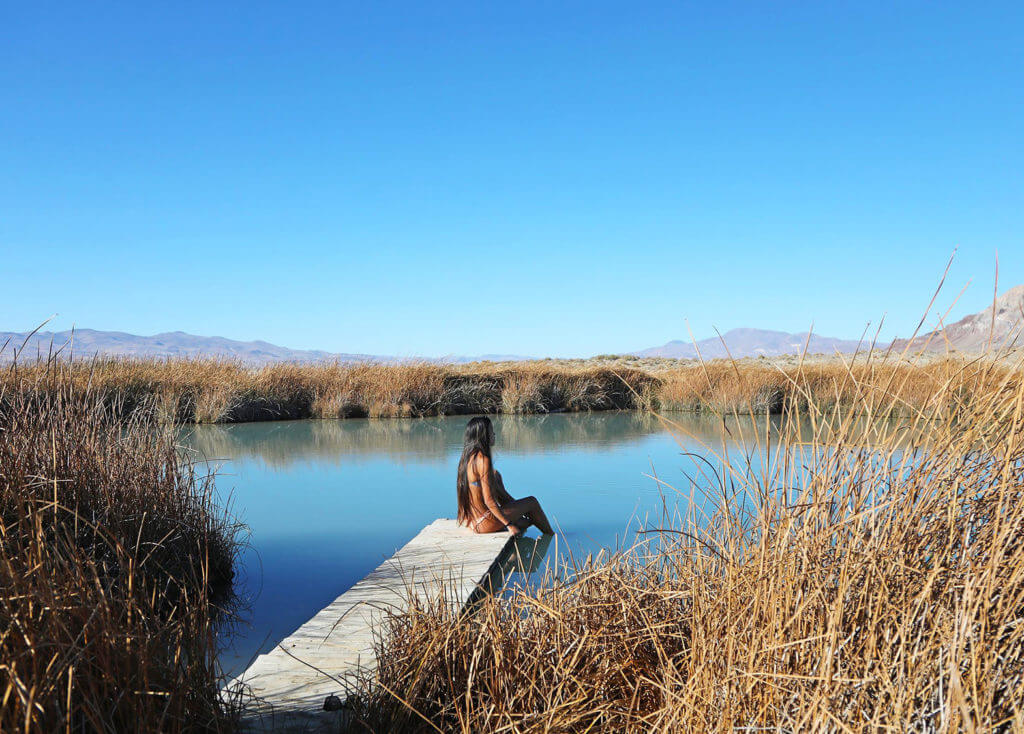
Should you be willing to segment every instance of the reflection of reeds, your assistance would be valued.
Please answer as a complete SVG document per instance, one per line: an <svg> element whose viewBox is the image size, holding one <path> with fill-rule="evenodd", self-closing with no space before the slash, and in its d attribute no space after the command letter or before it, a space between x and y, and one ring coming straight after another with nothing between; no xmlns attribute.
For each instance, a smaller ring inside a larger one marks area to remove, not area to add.
<svg viewBox="0 0 1024 734"><path fill-rule="evenodd" d="M25 374L13 369L4 376L8 388L0 397L0 686L0 731L75 732L227 730L231 722L218 698L215 623L230 596L237 545L235 529L212 503L212 485L178 457L171 434L143 418L149 411L135 412L131 421L117 420L90 389L71 390L68 367L53 363Z"/></svg>
<svg viewBox="0 0 1024 734"><path fill-rule="evenodd" d="M212 360L103 360L72 365L73 381L82 390L86 385L108 403L128 412L143 406L165 420L206 423L225 423L294 418L399 417L504 413L515 414L630 409L719 412L778 413L789 407L859 404L858 390L882 391L895 399L891 409L900 414L929 408L932 400L972 394L985 387L979 380L998 380L1012 371L1008 366L990 368L983 376L960 359L935 360L922 364L878 362L863 358L849 366L840 360L782 367L756 361L681 364L649 372L630 366L589 366L585 363L548 361L474 365L384 364L276 365L253 369L235 363ZM22 365L22 374L45 370L45 365ZM949 380L949 384L939 398L934 390Z"/></svg>
<svg viewBox="0 0 1024 734"><path fill-rule="evenodd" d="M625 731L1006 731L1024 728L1024 626L1024 388L1014 372L980 361L915 373L878 364L856 371L793 377L791 408L774 435L767 419L733 423L730 437L748 450L707 445L711 459L682 491L712 498L642 537L642 544L603 560L580 562L568 582L553 578L503 599L486 599L473 619L458 619L441 606L395 617L378 656L382 686L358 703L360 725L376 731L421 731L425 720L445 731ZM733 389L762 395L767 383L753 381ZM864 416L903 416L898 420L863 420ZM683 433L681 424L666 420L666 428ZM711 386L726 375L710 373ZM723 404L711 399L708 413Z"/></svg>
<svg viewBox="0 0 1024 734"><path fill-rule="evenodd" d="M271 466L284 466L311 460L346 464L361 457L385 457L392 461L433 463L449 460L448 454L461 448L466 420L449 418L425 418L412 421L353 420L349 421L315 420L267 424L190 426L183 429L179 440L201 458L214 459L256 458ZM652 415L631 411L581 415L569 414L533 416L498 416L494 417L498 453L526 454L559 450L568 445L600 450L610 445L629 442L663 429ZM709 430L718 435L721 425L707 416L686 416L687 424L700 423L694 430Z"/></svg>

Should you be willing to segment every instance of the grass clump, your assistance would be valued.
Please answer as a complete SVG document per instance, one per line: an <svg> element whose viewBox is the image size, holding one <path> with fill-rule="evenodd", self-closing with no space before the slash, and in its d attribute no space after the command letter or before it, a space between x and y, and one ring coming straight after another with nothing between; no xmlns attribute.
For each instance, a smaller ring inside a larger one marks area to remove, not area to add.
<svg viewBox="0 0 1024 734"><path fill-rule="evenodd" d="M176 360L101 359L69 366L69 383L79 392L86 390L123 416L144 409L164 422L227 423L298 418L403 417L478 414L521 414L629 409L716 413L773 414L814 404L820 408L835 404L851 407L858 404L857 390L883 391L895 399L891 408L905 415L930 407L929 400L950 400L957 390L966 396L984 389L966 358L931 358L927 361L861 360L848 365L838 357L808 361L718 360L706 363L674 360L556 360L458 365L427 363L391 363L277 364L254 369L235 362L208 359ZM1004 361L987 372L989 381L1019 371ZM45 372L46 362L21 366L22 375ZM947 382L950 388L937 394L936 387Z"/></svg>
<svg viewBox="0 0 1024 734"><path fill-rule="evenodd" d="M588 366L557 366L544 361L506 364L443 365L430 363L277 364L253 369L234 362L213 360L163 360L103 359L68 366L70 385L79 392L87 390L121 416L137 410L149 411L164 421L208 423L222 423L299 418L408 417L486 413L536 413L636 408L635 393L656 380L642 371ZM21 366L23 376L46 372L46 362ZM5 386L9 391L25 388L25 383Z"/></svg>
<svg viewBox="0 0 1024 734"><path fill-rule="evenodd" d="M0 730L22 732L231 731L232 719L218 695L216 628L229 606L238 541L236 527L214 506L212 482L179 456L170 433L151 421L152 411L130 411L123 421L94 389L75 385L72 366L52 362L24 373L11 367L0 396L0 685Z"/></svg>
<svg viewBox="0 0 1024 734"><path fill-rule="evenodd" d="M508 599L490 598L472 619L454 615L442 605L395 617L379 650L380 686L361 703L351 729L381 731L649 732L654 731L1006 731L1024 728L1024 388L1013 370L983 360L928 372L929 379L908 383L904 369L874 363L826 376L829 391L846 398L819 402L807 374L792 374L786 390L796 398L779 436L766 418L731 422L740 451L709 445L686 485L675 488L686 501L685 511L641 533L637 545L605 559L588 559L534 587L516 589Z"/></svg>

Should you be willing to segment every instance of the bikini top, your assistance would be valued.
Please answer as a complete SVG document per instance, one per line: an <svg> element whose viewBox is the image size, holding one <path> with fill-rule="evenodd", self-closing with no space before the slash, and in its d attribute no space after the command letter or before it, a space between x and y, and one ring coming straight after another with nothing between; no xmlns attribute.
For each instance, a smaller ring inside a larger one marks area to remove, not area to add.
<svg viewBox="0 0 1024 734"><path fill-rule="evenodd" d="M480 481L478 480L476 481L471 481L468 483L472 486L474 485L476 486L480 486ZM467 480L468 478L468 467L467 469Z"/></svg>

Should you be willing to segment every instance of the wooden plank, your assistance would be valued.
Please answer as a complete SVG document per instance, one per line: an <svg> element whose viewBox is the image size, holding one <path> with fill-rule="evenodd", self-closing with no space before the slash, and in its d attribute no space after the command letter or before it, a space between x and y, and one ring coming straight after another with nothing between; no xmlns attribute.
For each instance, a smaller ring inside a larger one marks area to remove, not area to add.
<svg viewBox="0 0 1024 734"><path fill-rule="evenodd" d="M446 601L461 610L484 588L492 592L503 583L515 545L507 534L478 534L458 526L454 520L440 519L430 524L385 562L264 655L259 656L247 670L227 687L230 693L241 694L247 702L242 722L244 731L309 732L337 730L344 721L345 711L325 712L323 706L326 696L334 694L344 701L369 681L377 667L373 649L385 612L406 612L411 598L438 600L444 592Z"/></svg>

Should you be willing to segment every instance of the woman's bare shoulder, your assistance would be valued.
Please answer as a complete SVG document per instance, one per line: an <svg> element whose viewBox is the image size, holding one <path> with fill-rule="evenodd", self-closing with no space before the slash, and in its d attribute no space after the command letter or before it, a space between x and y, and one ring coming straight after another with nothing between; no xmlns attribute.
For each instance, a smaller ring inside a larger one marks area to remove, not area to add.
<svg viewBox="0 0 1024 734"><path fill-rule="evenodd" d="M490 470L491 462L489 458L481 452L477 452L470 461L470 465L478 475L486 474Z"/></svg>

